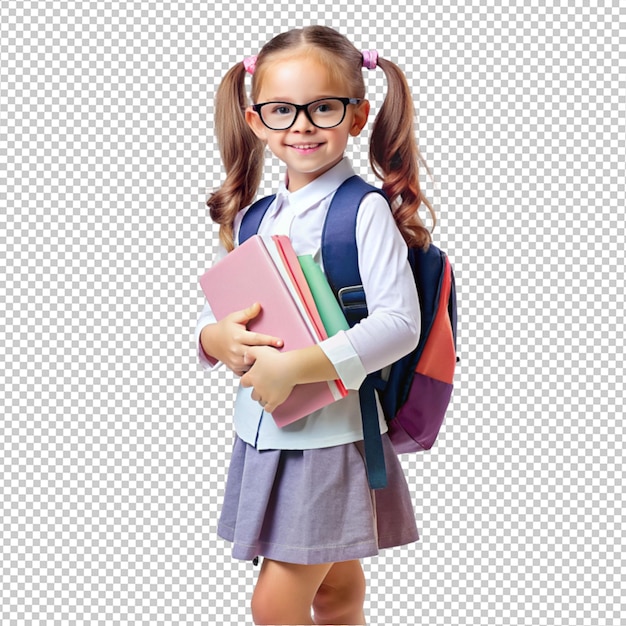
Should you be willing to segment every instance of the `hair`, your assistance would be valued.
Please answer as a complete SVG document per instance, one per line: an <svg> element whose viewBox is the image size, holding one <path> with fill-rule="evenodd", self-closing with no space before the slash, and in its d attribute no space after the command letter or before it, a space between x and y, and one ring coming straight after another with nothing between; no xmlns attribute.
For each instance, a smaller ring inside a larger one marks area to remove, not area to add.
<svg viewBox="0 0 626 626"><path fill-rule="evenodd" d="M370 141L369 160L374 173L382 182L382 188L388 198L396 222L408 246L427 248L432 238L417 212L421 205L425 206L435 225L436 219L434 209L422 192L419 181L419 164L428 169L418 147L415 136L413 99L406 79L401 69L391 61L378 57L378 65L385 74L387 81L387 94L373 125ZM248 104L245 86L246 69L241 61L227 72L216 93L215 106L215 132L226 173L226 177L221 187L210 196L207 202L212 220L220 225L220 241L228 251L234 249L233 224L238 212L253 201L261 181L264 161L264 144L249 127L245 119L245 110ZM365 98L365 88L362 69L363 55L347 38L330 28L323 26L310 26L280 34L268 42L258 54L251 89L252 100L256 101L265 72L273 61L302 54L319 61L329 72L331 76L346 84L350 97Z"/></svg>

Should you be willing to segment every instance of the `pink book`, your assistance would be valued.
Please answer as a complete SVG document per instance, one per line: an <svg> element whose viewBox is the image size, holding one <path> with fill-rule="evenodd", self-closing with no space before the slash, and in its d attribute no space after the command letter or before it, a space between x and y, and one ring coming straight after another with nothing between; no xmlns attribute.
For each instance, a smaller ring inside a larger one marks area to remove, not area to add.
<svg viewBox="0 0 626 626"><path fill-rule="evenodd" d="M277 267L275 263L281 259L279 252L270 253L267 246L276 246L275 242L257 235L250 238L205 272L200 279L200 284L213 312L218 320L235 311L246 308L255 302L260 302L263 311L247 325L249 329L281 338L285 344L281 350L287 351L307 347L318 343L317 330L310 320L285 267ZM277 425L283 427L347 395L347 391L339 380L298 385L294 389L288 399L271 414ZM293 249L288 241L281 241L281 246Z"/></svg>
<svg viewBox="0 0 626 626"><path fill-rule="evenodd" d="M285 268L301 302L305 309L308 317L315 329L317 338L322 341L328 337L322 321L319 314L312 294L295 252L288 237L284 235L274 235L272 239Z"/></svg>

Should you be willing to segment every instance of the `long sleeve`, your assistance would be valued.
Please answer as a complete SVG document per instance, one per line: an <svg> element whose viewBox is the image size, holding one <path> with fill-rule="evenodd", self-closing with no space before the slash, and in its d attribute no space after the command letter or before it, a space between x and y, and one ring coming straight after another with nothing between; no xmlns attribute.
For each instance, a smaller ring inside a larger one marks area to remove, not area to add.
<svg viewBox="0 0 626 626"><path fill-rule="evenodd" d="M352 328L322 342L321 346L348 388L357 390L366 374L379 370L405 355L417 345L420 332L420 312L417 291L407 259L407 247L396 225L387 203L379 194L370 194L362 201L357 220L357 243L359 254L359 268L368 304L368 316Z"/></svg>
<svg viewBox="0 0 626 626"><path fill-rule="evenodd" d="M203 368L209 370L213 369L220 363L206 354L201 345L200 340L200 335L205 326L217 322L209 304L205 303L197 322L195 332L195 343L197 351L198 361Z"/></svg>
<svg viewBox="0 0 626 626"><path fill-rule="evenodd" d="M369 316L354 327L319 343L349 391L347 396L282 429L251 398L251 389L239 387L235 404L234 420L237 433L243 440L259 449L302 449L332 446L361 440L363 436L358 389L367 374L383 368L411 350L418 341L420 322L419 306L415 286L407 259L407 249L394 221L387 203L379 194L370 194L362 201L357 220L357 241L359 253L359 267L367 298ZM326 214L334 193L341 183L354 174L348 160L344 160L300 190L290 193L282 183L277 192L276 200L268 209L259 228L259 234L265 236L280 234L288 235L297 254L310 254L323 265L320 253L321 238ZM206 370L218 365L201 350L199 339L202 328L216 320L206 304L197 322L195 337L199 361ZM379 406L380 432L386 432L387 424ZM236 234L243 210L234 224Z"/></svg>

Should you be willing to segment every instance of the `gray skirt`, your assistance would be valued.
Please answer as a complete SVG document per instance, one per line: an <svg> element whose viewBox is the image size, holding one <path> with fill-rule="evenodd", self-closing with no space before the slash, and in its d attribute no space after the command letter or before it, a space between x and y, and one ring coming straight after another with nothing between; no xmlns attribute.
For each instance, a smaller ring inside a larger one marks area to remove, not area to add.
<svg viewBox="0 0 626 626"><path fill-rule="evenodd" d="M351 560L376 555L380 549L408 544L419 539L410 495L404 473L387 435L383 436L388 485L385 489L373 491L368 486L362 442L309 450L258 450L236 437L233 450L218 529L219 536L233 543L233 558L248 560L260 555L274 560L302 564L326 563Z"/></svg>

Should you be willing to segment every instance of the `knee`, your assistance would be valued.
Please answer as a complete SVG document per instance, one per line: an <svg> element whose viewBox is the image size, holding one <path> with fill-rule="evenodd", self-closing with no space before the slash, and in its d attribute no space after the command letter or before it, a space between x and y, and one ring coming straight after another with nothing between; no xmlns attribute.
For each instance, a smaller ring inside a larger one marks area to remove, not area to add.
<svg viewBox="0 0 626 626"><path fill-rule="evenodd" d="M253 620L255 625L259 626L264 625L271 625L301 623L311 623L311 616L310 607L301 607L299 604L291 602L289 598L285 599L281 594L276 594L265 588L259 589L257 586L253 594L250 607Z"/></svg>
<svg viewBox="0 0 626 626"><path fill-rule="evenodd" d="M259 590L255 589L251 601L251 611L253 620L255 625L264 625L276 623L276 602L270 598L268 594L260 592Z"/></svg>
<svg viewBox="0 0 626 626"><path fill-rule="evenodd" d="M314 613L317 619L322 620L322 623L339 623L331 620L337 620L346 615L351 615L361 611L364 603L366 590L365 578L361 576L351 578L340 584L331 584L322 583L314 599L313 606Z"/></svg>

